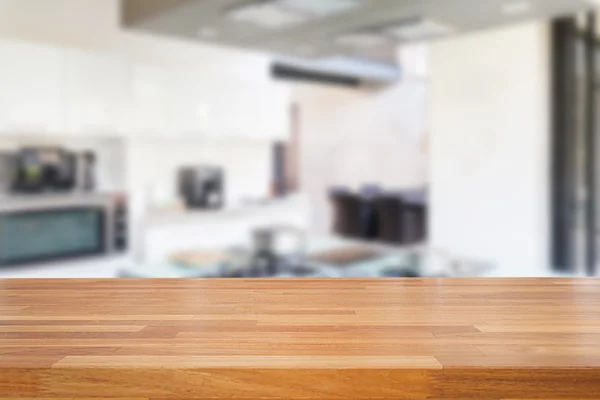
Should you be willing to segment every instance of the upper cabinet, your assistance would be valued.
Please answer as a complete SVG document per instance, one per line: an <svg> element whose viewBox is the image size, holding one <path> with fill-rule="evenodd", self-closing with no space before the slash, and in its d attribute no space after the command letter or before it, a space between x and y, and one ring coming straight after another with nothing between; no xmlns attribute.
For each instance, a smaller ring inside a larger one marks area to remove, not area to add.
<svg viewBox="0 0 600 400"><path fill-rule="evenodd" d="M254 82L227 77L207 76L197 72L195 76L180 80L178 93L175 97L179 101L177 110L181 116L180 121L184 121L185 132L196 132L210 138L221 139L284 140L288 137L289 127L289 111L290 99L288 87L268 81Z"/></svg>
<svg viewBox="0 0 600 400"><path fill-rule="evenodd" d="M60 133L63 122L63 110L61 100L62 81L64 64L64 52L53 47L5 40L0 40L0 111L0 134L37 134L53 132Z"/></svg>
<svg viewBox="0 0 600 400"><path fill-rule="evenodd" d="M267 140L279 140L284 141L289 139L291 126L290 125L291 101L290 89L288 85L273 81L248 91L252 106L253 125L256 127L250 134L254 137Z"/></svg>
<svg viewBox="0 0 600 400"><path fill-rule="evenodd" d="M171 74L168 68L160 66L141 64L134 64L132 68L132 86L131 111L128 122L128 131L131 135L140 136L149 134L158 136L172 134L174 127L172 121L172 104L173 106Z"/></svg>
<svg viewBox="0 0 600 400"><path fill-rule="evenodd" d="M214 133L219 122L215 114L215 106L214 102L215 92L214 82L207 76L207 72L200 68L172 68L171 73L172 79L169 99L171 100L173 133L177 135L183 135L193 137L207 137Z"/></svg>
<svg viewBox="0 0 600 400"><path fill-rule="evenodd" d="M289 89L287 85L278 83L261 76L255 80L212 69L153 65L130 62L121 56L4 40L0 41L0 134L26 133L31 134L116 135L187 137L206 139L285 140L289 132Z"/></svg>
<svg viewBox="0 0 600 400"><path fill-rule="evenodd" d="M123 134L127 128L131 102L131 76L129 64L121 57L70 50L66 54L64 99L65 97L66 129L67 133L94 134Z"/></svg>

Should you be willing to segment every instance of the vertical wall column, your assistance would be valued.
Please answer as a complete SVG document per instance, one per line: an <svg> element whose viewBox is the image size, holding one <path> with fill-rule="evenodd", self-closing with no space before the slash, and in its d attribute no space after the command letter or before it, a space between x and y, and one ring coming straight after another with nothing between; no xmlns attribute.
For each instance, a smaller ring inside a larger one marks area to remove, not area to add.
<svg viewBox="0 0 600 400"><path fill-rule="evenodd" d="M553 22L551 31L552 53L552 142L552 156L551 160L552 178L551 202L552 238L552 263L554 270L562 272L572 271L575 267L575 239L573 233L575 225L576 181L575 177L576 173L576 148L575 135L577 122L576 117L576 96L575 73L577 28L575 18L565 18Z"/></svg>
<svg viewBox="0 0 600 400"><path fill-rule="evenodd" d="M597 262L597 202L598 196L597 173L598 167L597 156L598 152L597 146L598 142L597 137L597 108L596 95L597 87L596 60L598 48L596 29L596 17L595 13L589 13L586 20L585 41L586 52L585 71L585 83L584 87L586 99L585 106L585 111L586 119L585 124L586 132L585 151L586 169L585 173L586 181L586 242L586 271L588 275L595 275Z"/></svg>
<svg viewBox="0 0 600 400"><path fill-rule="evenodd" d="M553 106L552 153L552 263L555 271L594 275L597 269L597 237L598 217L597 209L598 193L598 146L596 57L599 48L596 31L596 18L593 13L583 19L565 18L554 21L552 27L552 81L553 87L552 100Z"/></svg>

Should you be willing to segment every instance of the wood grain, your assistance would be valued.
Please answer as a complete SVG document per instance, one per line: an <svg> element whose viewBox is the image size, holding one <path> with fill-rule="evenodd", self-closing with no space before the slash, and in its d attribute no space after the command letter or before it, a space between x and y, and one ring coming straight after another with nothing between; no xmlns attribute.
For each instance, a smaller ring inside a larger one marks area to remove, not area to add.
<svg viewBox="0 0 600 400"><path fill-rule="evenodd" d="M0 399L100 399L160 400L209 399L426 399L467 400L600 399L600 280L522 279L300 280L165 280L0 280Z"/></svg>

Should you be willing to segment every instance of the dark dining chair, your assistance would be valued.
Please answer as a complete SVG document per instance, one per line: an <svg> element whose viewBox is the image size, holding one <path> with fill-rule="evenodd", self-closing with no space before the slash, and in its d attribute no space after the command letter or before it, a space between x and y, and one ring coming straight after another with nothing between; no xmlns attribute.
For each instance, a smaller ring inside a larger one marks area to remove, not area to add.
<svg viewBox="0 0 600 400"><path fill-rule="evenodd" d="M346 190L330 190L329 194L334 210L334 216L333 229L334 233L344 237L362 240L371 240L376 238L378 227L377 216L373 208L373 204L372 200Z"/></svg>
<svg viewBox="0 0 600 400"><path fill-rule="evenodd" d="M391 244L414 244L422 242L426 239L427 209L427 193L423 190L403 190L405 191L387 192L379 195L373 201L379 226L377 234L377 240Z"/></svg>
<svg viewBox="0 0 600 400"><path fill-rule="evenodd" d="M377 215L378 225L377 240L385 243L394 244L402 244L404 241L404 231L403 227L404 219L404 202L401 193L389 192L378 196L373 201L375 211Z"/></svg>
<svg viewBox="0 0 600 400"><path fill-rule="evenodd" d="M330 198L332 202L334 210L334 217L333 232L343 237L354 238L360 238L363 234L363 226L362 222L363 204L361 197L353 193L345 192L336 192L331 194Z"/></svg>
<svg viewBox="0 0 600 400"><path fill-rule="evenodd" d="M409 244L413 244L422 242L426 240L427 236L428 198L428 192L424 189L420 189L416 190L411 190L403 192L402 196L404 201L403 222L403 233L404 241Z"/></svg>

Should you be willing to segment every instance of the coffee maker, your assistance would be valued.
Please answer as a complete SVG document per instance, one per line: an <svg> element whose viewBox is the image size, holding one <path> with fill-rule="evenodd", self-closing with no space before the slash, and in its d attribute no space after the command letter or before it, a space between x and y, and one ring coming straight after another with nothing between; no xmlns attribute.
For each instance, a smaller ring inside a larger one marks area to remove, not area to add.
<svg viewBox="0 0 600 400"><path fill-rule="evenodd" d="M224 205L224 173L222 168L211 166L199 166L195 167L185 167L180 169L178 179L179 193L187 208L204 209L221 209Z"/></svg>

